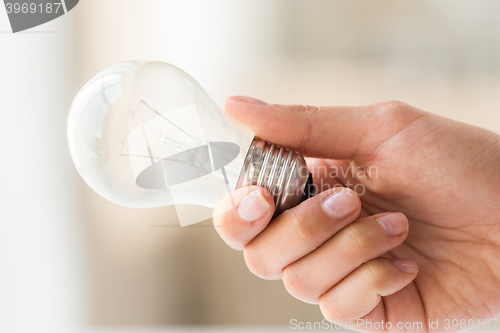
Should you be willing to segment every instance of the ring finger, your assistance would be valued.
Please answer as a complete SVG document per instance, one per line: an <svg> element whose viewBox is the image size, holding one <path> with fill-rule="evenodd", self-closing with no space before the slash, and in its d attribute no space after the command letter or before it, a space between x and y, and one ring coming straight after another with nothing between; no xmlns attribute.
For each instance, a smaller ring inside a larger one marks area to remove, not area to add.
<svg viewBox="0 0 500 333"><path fill-rule="evenodd" d="M380 256L401 244L408 235L408 221L402 213L386 213L359 219L347 226L314 251L283 269L283 281L290 294L304 301L317 304L321 295L334 286L362 264Z"/></svg>

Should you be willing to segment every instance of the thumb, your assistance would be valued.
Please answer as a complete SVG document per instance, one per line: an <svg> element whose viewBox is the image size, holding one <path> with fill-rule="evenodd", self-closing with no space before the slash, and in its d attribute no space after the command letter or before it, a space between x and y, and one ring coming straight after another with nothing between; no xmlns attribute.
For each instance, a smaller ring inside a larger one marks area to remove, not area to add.
<svg viewBox="0 0 500 333"><path fill-rule="evenodd" d="M304 156L338 159L367 160L373 157L381 145L407 127L417 119L423 116L424 112L400 102L384 102L376 104L363 106L334 106L320 107L297 105L287 105L269 104L246 96L234 96L226 99L224 107L226 114L250 128L260 139L300 151Z"/></svg>

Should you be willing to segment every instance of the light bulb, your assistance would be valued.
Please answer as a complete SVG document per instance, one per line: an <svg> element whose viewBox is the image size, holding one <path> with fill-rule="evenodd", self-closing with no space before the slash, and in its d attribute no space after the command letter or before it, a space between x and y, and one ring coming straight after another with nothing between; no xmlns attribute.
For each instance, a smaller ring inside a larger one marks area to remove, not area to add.
<svg viewBox="0 0 500 333"><path fill-rule="evenodd" d="M112 202L126 207L147 208L175 205L180 225L187 225L211 218L212 210L218 202L237 188L250 184L264 186L271 192L276 204L275 216L296 205L311 194L311 177L302 155L292 150L276 146L253 137L245 128L227 118L195 80L177 67L161 62L132 61L116 64L102 71L90 80L78 93L71 107L68 119L68 141L71 155L75 165L85 182L100 195ZM210 209L194 209L193 205L205 207Z"/></svg>

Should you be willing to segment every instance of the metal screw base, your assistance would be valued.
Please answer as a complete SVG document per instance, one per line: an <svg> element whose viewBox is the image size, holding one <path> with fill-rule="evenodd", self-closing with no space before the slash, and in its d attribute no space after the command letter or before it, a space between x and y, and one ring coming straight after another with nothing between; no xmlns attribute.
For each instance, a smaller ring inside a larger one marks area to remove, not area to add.
<svg viewBox="0 0 500 333"><path fill-rule="evenodd" d="M310 189L311 177L305 161L301 154L285 147L279 147L274 144L269 143L254 137L246 156L243 167L236 186L238 188L249 185L257 185L265 188L272 194L275 204L275 210L274 217L282 213L282 212L299 204L299 203L313 194Z"/></svg>

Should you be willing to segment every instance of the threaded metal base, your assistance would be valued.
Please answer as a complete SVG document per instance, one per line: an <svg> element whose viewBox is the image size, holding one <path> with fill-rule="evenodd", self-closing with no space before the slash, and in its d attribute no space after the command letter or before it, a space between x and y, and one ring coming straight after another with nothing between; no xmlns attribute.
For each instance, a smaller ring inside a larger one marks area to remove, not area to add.
<svg viewBox="0 0 500 333"><path fill-rule="evenodd" d="M257 185L265 188L272 194L275 204L275 210L274 217L282 213L282 212L299 204L303 198L310 174L303 156L299 153L284 147L279 147L274 144L269 143L254 137L246 156L243 167L236 186L238 188L249 185ZM311 191L306 191L308 197L312 195Z"/></svg>

